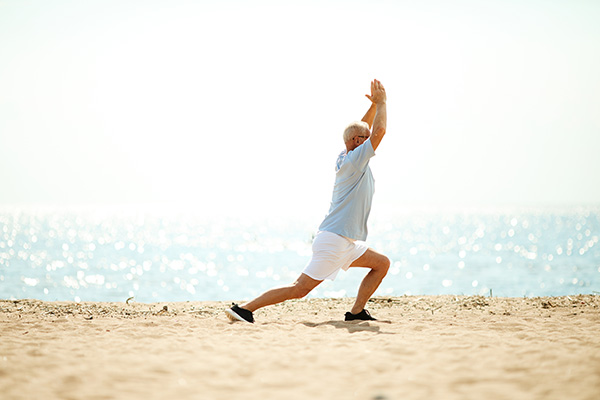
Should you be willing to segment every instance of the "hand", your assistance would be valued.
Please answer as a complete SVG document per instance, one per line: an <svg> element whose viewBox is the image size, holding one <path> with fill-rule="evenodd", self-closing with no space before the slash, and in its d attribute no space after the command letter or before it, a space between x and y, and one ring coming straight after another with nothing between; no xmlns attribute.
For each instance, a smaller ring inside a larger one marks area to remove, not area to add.
<svg viewBox="0 0 600 400"><path fill-rule="evenodd" d="M369 95L365 95L370 101L376 104L385 103L387 99L386 93L384 88L382 84L377 80L373 80L371 83L371 94Z"/></svg>

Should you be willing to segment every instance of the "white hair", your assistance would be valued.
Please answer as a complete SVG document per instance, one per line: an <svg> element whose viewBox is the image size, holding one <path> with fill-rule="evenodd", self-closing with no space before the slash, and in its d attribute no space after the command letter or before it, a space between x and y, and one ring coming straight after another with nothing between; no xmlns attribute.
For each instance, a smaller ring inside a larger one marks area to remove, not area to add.
<svg viewBox="0 0 600 400"><path fill-rule="evenodd" d="M362 121L356 121L358 122L353 122L348 125L345 129L343 135L344 144L351 140L357 135L363 131L364 129L369 130L369 126L366 122Z"/></svg>

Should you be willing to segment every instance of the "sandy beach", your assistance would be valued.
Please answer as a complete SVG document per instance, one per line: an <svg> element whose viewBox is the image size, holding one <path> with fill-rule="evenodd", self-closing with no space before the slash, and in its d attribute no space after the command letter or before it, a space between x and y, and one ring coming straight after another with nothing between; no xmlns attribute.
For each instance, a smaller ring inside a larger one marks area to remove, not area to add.
<svg viewBox="0 0 600 400"><path fill-rule="evenodd" d="M229 323L223 312L229 303L215 302L153 303L84 303L46 302L34 300L0 301L0 399L370 399L600 399L600 297L591 295L576 296L537 298L495 298L476 296L414 296L372 299L367 308L380 320L368 322L343 322L343 313L349 309L353 299L314 299L291 301L257 311L255 324Z"/></svg>

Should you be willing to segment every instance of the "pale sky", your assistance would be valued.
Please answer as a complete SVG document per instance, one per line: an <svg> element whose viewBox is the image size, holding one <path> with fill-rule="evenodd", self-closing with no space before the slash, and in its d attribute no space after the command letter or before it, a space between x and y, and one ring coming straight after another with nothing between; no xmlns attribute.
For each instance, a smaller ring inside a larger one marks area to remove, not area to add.
<svg viewBox="0 0 600 400"><path fill-rule="evenodd" d="M241 210L296 212L306 210L328 211L336 155L343 149L341 134L347 123L360 119L370 104L364 96L373 77L382 81L388 94L388 131L371 164L376 181L376 202L394 207L409 205L530 205L600 204L600 2L596 1L245 1L48 1L0 0L0 205L173 204L218 212Z"/></svg>

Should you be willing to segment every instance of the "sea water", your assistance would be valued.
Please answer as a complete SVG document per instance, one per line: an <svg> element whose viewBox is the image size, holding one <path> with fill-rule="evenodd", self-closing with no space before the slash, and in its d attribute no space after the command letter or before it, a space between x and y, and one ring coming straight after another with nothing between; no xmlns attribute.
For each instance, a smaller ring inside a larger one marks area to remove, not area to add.
<svg viewBox="0 0 600 400"><path fill-rule="evenodd" d="M236 300L250 299L267 289L294 282L311 257L311 244L320 220L291 215L286 217L237 217L154 213L87 210L69 211L5 208L0 211L0 299L32 298L51 301L124 301L132 296L138 302ZM574 207L549 210L523 209L484 211L431 212L423 211L378 214L370 220L369 246L391 258L391 268L375 295L396 296L407 294L449 294L509 296L553 296L600 292L600 209L596 207ZM367 270L359 267L339 274L335 281L325 281L309 295L317 297L336 297L353 296Z"/></svg>

